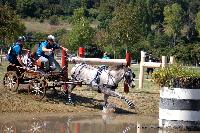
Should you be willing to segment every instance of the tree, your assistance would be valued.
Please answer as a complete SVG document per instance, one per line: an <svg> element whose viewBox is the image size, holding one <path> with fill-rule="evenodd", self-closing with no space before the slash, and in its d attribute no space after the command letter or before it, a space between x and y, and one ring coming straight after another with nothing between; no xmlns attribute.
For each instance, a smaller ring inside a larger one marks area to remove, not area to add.
<svg viewBox="0 0 200 133"><path fill-rule="evenodd" d="M175 46L176 45L176 41L179 36L180 38L180 32L183 26L182 18L183 16L183 12L181 6L178 4L176 3L171 6L168 5L164 7L164 24L165 32L168 36L172 37L173 41L173 45Z"/></svg>
<svg viewBox="0 0 200 133"><path fill-rule="evenodd" d="M21 23L19 18L16 14L14 10L12 10L9 6L5 5L0 5L0 13L1 11L0 18L0 39L2 39L4 43L9 43L13 42L15 38L19 35L22 35L24 32L25 28L24 24Z"/></svg>
<svg viewBox="0 0 200 133"><path fill-rule="evenodd" d="M114 9L113 5L112 5L107 2L101 2L100 5L99 9L98 7L99 13L97 17L97 20L100 21L99 28L105 28L103 29L107 28L107 27L109 23L112 18L112 14L114 10Z"/></svg>
<svg viewBox="0 0 200 133"><path fill-rule="evenodd" d="M84 8L79 8L75 10L74 11L74 15L72 17L72 24L74 24L80 22L82 20L84 20L82 19L86 16L84 16L85 12Z"/></svg>
<svg viewBox="0 0 200 133"><path fill-rule="evenodd" d="M200 11L199 11L196 16L195 21L195 27L199 34L200 37Z"/></svg>
<svg viewBox="0 0 200 133"><path fill-rule="evenodd" d="M16 0L0 0L0 5L8 5L14 9L16 9Z"/></svg>
<svg viewBox="0 0 200 133"><path fill-rule="evenodd" d="M69 34L68 39L68 46L70 50L75 51L81 46L82 47L87 46L92 44L92 40L94 35L94 31L90 26L89 21L85 18L83 14L84 10L81 8L76 10L75 10L73 18L73 27Z"/></svg>
<svg viewBox="0 0 200 133"><path fill-rule="evenodd" d="M146 0L147 2L147 6L148 18L148 22L147 22L152 32L159 32L160 28L161 30L161 25L164 19L163 12L163 7L164 9L162 2L158 0Z"/></svg>
<svg viewBox="0 0 200 133"><path fill-rule="evenodd" d="M110 24L109 23L108 33L110 42L109 44L112 49L115 48L116 52L120 53L119 54L126 49L133 52L134 48L136 48L136 43L141 40L146 38L147 32L148 27L146 23L147 16L145 15L147 14L146 9L144 3L141 2L133 5L127 4L122 4L116 8L114 12L114 16Z"/></svg>
<svg viewBox="0 0 200 133"><path fill-rule="evenodd" d="M33 4L37 4L35 2L35 0L18 0L17 3L17 7L16 5L17 12L22 16L20 17L25 17L29 16L31 17L35 17L35 14L33 14L37 11L35 10L40 11L39 13L41 13L41 8L40 6L37 7Z"/></svg>

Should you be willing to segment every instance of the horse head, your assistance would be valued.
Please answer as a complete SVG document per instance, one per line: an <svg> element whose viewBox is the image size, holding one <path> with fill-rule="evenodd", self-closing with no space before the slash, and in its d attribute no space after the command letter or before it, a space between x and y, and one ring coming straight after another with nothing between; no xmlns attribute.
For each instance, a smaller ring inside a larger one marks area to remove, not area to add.
<svg viewBox="0 0 200 133"><path fill-rule="evenodd" d="M134 88L135 86L134 79L136 76L134 73L134 71L133 73L130 67L126 67L124 75L124 79L125 83L127 83L129 87L130 87Z"/></svg>

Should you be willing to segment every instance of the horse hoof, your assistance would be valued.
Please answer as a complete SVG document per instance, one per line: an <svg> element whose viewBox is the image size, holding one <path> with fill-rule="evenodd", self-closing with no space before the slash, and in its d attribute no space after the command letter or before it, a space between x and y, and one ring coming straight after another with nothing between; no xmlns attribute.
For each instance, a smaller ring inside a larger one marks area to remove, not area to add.
<svg viewBox="0 0 200 133"><path fill-rule="evenodd" d="M115 112L115 108L109 107L104 106L102 112L106 114L113 113Z"/></svg>
<svg viewBox="0 0 200 133"><path fill-rule="evenodd" d="M135 105L132 103L133 104L129 105L129 109L135 109Z"/></svg>
<svg viewBox="0 0 200 133"><path fill-rule="evenodd" d="M108 103L104 106L107 108L116 108L116 105L111 103Z"/></svg>
<svg viewBox="0 0 200 133"><path fill-rule="evenodd" d="M132 85L131 88L135 88L135 85Z"/></svg>
<svg viewBox="0 0 200 133"><path fill-rule="evenodd" d="M73 102L68 103L73 106L75 106L75 103Z"/></svg>
<svg viewBox="0 0 200 133"><path fill-rule="evenodd" d="M75 103L73 102L65 102L65 105L70 105L75 106Z"/></svg>

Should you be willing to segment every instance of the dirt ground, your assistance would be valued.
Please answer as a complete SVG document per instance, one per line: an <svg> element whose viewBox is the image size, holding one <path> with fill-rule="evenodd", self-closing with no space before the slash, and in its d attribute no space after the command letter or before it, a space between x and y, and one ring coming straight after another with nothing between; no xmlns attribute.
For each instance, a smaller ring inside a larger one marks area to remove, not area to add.
<svg viewBox="0 0 200 133"><path fill-rule="evenodd" d="M23 86L19 92L20 93L15 93L5 90L2 86L0 89L0 113L43 113L47 112L49 113L53 112L62 113L93 113L98 112L102 110L103 99L103 95L100 93L93 91L92 92L90 88L84 87L80 87L75 89L73 93L73 97L76 103L75 106L67 104L65 104L67 100L66 96L63 95L58 88L58 93L57 95L53 95L53 91L52 90L48 90L46 97L41 101L37 101L33 100L27 92L26 88L22 90ZM123 90L122 86L119 86L117 91L121 93L133 101L135 105L135 109L129 109L126 103L123 101L119 99L111 97L109 98L109 102L115 105L116 107L116 113L121 114L134 114L143 115L158 116L159 102L159 91L150 93L150 92L138 90L139 89L134 89L130 90L130 93L126 94L123 91Z"/></svg>

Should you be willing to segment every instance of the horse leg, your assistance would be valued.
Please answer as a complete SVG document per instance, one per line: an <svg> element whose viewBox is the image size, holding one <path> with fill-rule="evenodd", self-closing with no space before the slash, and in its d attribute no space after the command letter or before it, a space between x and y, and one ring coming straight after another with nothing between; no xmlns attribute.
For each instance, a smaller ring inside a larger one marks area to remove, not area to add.
<svg viewBox="0 0 200 133"><path fill-rule="evenodd" d="M104 106L106 107L108 103L108 97L110 96L104 93Z"/></svg>
<svg viewBox="0 0 200 133"><path fill-rule="evenodd" d="M149 68L147 68L147 75L146 79L148 79L149 72Z"/></svg>
<svg viewBox="0 0 200 133"><path fill-rule="evenodd" d="M135 105L134 105L132 101L128 99L124 96L123 95L118 93L114 91L109 88L100 88L102 93L104 93L106 95L116 97L121 99L122 100L123 100L128 104L129 108L133 109Z"/></svg>
<svg viewBox="0 0 200 133"><path fill-rule="evenodd" d="M74 105L75 105L74 101L72 100L71 93L76 86L75 84L70 84L68 88L68 103ZM67 103L66 102L66 104L67 104Z"/></svg>

